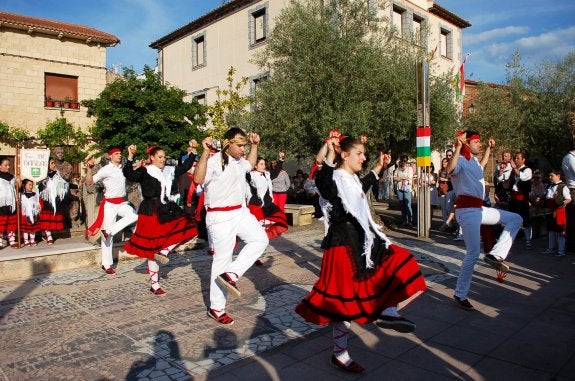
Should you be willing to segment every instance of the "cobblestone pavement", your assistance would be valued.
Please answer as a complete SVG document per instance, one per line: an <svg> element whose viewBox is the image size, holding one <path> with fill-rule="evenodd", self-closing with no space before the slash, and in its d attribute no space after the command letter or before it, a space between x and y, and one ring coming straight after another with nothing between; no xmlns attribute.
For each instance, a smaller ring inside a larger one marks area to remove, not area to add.
<svg viewBox="0 0 575 381"><path fill-rule="evenodd" d="M322 224L315 220L312 225L296 227L272 242L262 257L265 266L253 266L238 283L243 298L229 301L227 311L236 319L233 327L222 326L206 316L211 258L202 248L170 256L170 263L160 269L160 283L168 292L164 297L150 294L145 261L133 260L119 262L116 276L105 275L98 267L42 275L24 280L0 282L0 380L201 380L278 379L293 380L353 378L327 367L331 330L304 322L292 309L307 294L317 277L321 263ZM511 278L503 284L495 283L493 270L478 262L472 297L480 313L461 311L450 301L453 285L464 251L463 242L454 243L444 234L432 240L418 240L414 231L405 230L388 233L395 242L409 247L418 260L429 286L429 292L405 309L418 323L417 335L382 334L376 326L354 327L353 351L380 365L363 378L380 380L385 374L400 379L575 379L575 317L573 255L561 259L545 257L514 248ZM534 334L528 326L542 316L542 308L556 313L543 316L544 325L536 327L555 337ZM503 367L524 378L498 377L493 367ZM539 355L533 347L542 343L546 346ZM399 370L410 368L409 377L404 378ZM527 296L540 308L529 307ZM396 364L384 371L383 364ZM375 360L370 348L380 356ZM524 328L528 333L518 335Z"/></svg>

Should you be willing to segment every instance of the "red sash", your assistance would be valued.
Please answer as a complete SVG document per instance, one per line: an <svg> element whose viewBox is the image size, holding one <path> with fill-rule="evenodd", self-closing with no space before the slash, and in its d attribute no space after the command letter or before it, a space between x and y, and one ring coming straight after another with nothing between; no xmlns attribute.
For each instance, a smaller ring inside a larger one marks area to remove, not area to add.
<svg viewBox="0 0 575 381"><path fill-rule="evenodd" d="M125 197L108 198L104 197L99 206L98 213L96 218L92 225L87 229L86 234L88 236L93 236L97 234L101 227L103 222L104 216L104 206L107 201L113 204L121 204L126 200Z"/></svg>
<svg viewBox="0 0 575 381"><path fill-rule="evenodd" d="M483 201L482 199L466 195L459 195L456 200L455 204L457 209L462 208L481 208L483 205Z"/></svg>
<svg viewBox="0 0 575 381"><path fill-rule="evenodd" d="M239 209L243 206L241 205L233 205L235 206L217 207L207 207L207 211L209 212L216 211L229 211Z"/></svg>
<svg viewBox="0 0 575 381"><path fill-rule="evenodd" d="M527 196L524 194L520 192L511 192L511 200L518 201L523 201L527 200Z"/></svg>

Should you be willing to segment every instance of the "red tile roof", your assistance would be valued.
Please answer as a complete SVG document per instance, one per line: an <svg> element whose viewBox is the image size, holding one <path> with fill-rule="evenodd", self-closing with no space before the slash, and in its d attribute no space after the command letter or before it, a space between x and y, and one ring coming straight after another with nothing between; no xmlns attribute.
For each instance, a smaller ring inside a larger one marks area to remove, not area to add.
<svg viewBox="0 0 575 381"><path fill-rule="evenodd" d="M60 38L65 37L70 39L74 39L109 45L113 45L117 44L121 41L114 35L100 31L96 29L80 25L57 21L15 14L8 13L0 11L0 29L7 28L26 30L33 33L39 33L55 35Z"/></svg>

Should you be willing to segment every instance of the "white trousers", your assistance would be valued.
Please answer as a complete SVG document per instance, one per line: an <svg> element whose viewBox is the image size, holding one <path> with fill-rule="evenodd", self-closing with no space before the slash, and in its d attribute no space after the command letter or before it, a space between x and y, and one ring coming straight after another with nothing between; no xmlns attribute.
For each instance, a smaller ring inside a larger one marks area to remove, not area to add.
<svg viewBox="0 0 575 381"><path fill-rule="evenodd" d="M519 229L522 224L522 217L518 214L499 209L488 207L480 208L460 208L456 209L456 217L462 231L466 247L466 254L463 260L457 282L455 293L456 296L463 300L466 299L470 288L474 267L480 255L480 225L492 225L503 224L504 228L496 243L490 252L490 254L502 259L506 258Z"/></svg>
<svg viewBox="0 0 575 381"><path fill-rule="evenodd" d="M113 256L112 252L113 242L113 236L128 226L136 222L138 217L138 216L128 202L124 202L120 204L115 204L107 201L104 206L104 216L101 229L106 231L111 237L107 240L102 237L101 241L102 265L106 268L110 267L113 263ZM120 220L116 220L119 216Z"/></svg>
<svg viewBox="0 0 575 381"><path fill-rule="evenodd" d="M210 308L218 310L225 310L227 291L216 283L217 276L225 272L234 273L240 278L253 264L265 250L269 242L267 235L264 229L247 207L243 207L237 210L208 212L206 216L206 222L209 239L214 250L210 284ZM236 258L232 260L233 251L236 244L236 237L244 241L245 245Z"/></svg>

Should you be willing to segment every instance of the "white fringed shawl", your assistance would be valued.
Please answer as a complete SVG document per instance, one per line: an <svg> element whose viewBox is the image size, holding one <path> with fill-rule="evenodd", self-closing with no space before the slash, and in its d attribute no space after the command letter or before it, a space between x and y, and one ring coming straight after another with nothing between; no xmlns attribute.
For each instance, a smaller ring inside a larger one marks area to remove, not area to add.
<svg viewBox="0 0 575 381"><path fill-rule="evenodd" d="M44 200L49 202L52 206L55 214L56 214L56 201L58 200L62 201L68 192L69 188L68 182L61 177L57 172L50 178L49 176L46 180L46 187L40 193L40 197Z"/></svg>
<svg viewBox="0 0 575 381"><path fill-rule="evenodd" d="M365 234L362 254L365 258L366 268L373 268L374 264L371 258L371 251L375 237L374 233L378 235L385 243L387 248L392 243L381 230L379 225L372 218L366 196L363 191L362 184L357 175L351 174L343 169L336 169L333 174L333 178L338 190L338 197L342 200L342 204L346 212L352 215L360 224ZM326 210L330 208L330 206L326 206Z"/></svg>
<svg viewBox="0 0 575 381"><path fill-rule="evenodd" d="M14 177L11 181L7 181L0 177L0 207L7 206L11 207L11 212L14 212L16 209L16 200L15 181Z"/></svg>
<svg viewBox="0 0 575 381"><path fill-rule="evenodd" d="M263 201L265 196L268 191L271 197L272 194L272 184L269 172L267 171L263 172L255 171L255 170L250 172L251 181L251 185L256 188L258 198Z"/></svg>
<svg viewBox="0 0 575 381"><path fill-rule="evenodd" d="M153 177L160 182L161 190L160 200L162 204L166 204L166 196L170 199L172 183L174 178L174 172L175 168L170 166L166 166L163 170L154 165L147 165L146 168L149 175Z"/></svg>
<svg viewBox="0 0 575 381"><path fill-rule="evenodd" d="M38 195L36 194L28 198L25 194L21 194L21 202L22 212L21 210L22 215L26 216L28 220L33 224L36 220L36 219L40 212L40 207Z"/></svg>

